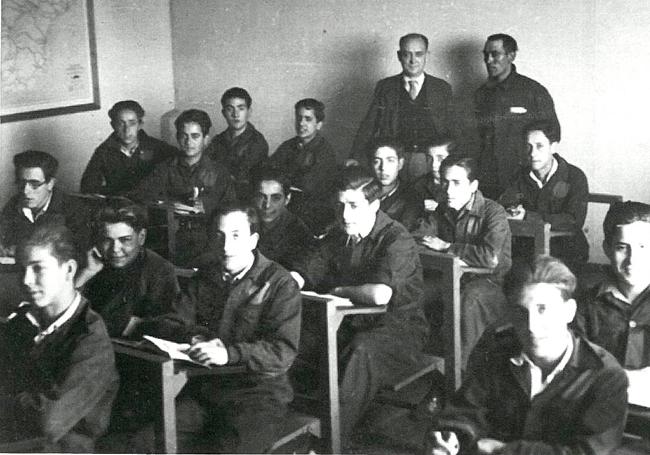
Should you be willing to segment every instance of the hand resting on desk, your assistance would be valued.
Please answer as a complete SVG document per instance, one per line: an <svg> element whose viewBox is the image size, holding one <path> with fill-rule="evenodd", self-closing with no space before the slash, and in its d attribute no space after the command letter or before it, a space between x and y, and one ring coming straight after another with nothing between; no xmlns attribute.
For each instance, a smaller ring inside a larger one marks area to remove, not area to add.
<svg viewBox="0 0 650 455"><path fill-rule="evenodd" d="M222 341L218 338L208 341L203 341L193 342L186 354L194 360L207 365L212 365L221 366L227 364L228 360L228 352L226 347Z"/></svg>

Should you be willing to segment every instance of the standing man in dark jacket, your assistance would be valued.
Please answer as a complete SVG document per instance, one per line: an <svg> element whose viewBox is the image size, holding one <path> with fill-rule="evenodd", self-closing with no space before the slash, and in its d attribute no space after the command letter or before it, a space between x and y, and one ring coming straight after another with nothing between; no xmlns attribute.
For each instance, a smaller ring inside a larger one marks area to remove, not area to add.
<svg viewBox="0 0 650 455"><path fill-rule="evenodd" d="M426 157L420 147L437 137L447 134L451 125L451 109L452 93L451 86L443 80L424 73L428 51L428 38L422 34L410 33L400 38L397 56L403 69L402 73L382 80L377 83L371 104L365 117L361 123L352 145L351 157L358 163L364 165L368 163L374 142L378 139L389 139L404 144L407 157L403 173L405 180L409 182L426 172Z"/></svg>
<svg viewBox="0 0 650 455"><path fill-rule="evenodd" d="M589 192L587 178L579 168L570 164L557 153L558 138L553 125L547 121L536 121L524 127L524 133L528 156L527 165L518 172L514 181L501 196L500 201L508 210L509 218L530 220L535 219L550 223L553 230L571 231L574 235L551 238L551 254L564 260L568 265L573 266L586 263L588 259L588 244L582 229L586 217ZM530 252L534 248L526 242L517 242L515 245Z"/></svg>
<svg viewBox="0 0 650 455"><path fill-rule="evenodd" d="M17 248L18 262L23 269L22 282L29 297L5 320L0 323L0 443L37 437L44 437L42 452L93 452L96 439L106 431L118 385L113 348L102 319L90 308L88 302L75 290L74 279L77 268L77 250L71 233L64 225L43 224L35 229Z"/></svg>
<svg viewBox="0 0 650 455"><path fill-rule="evenodd" d="M480 141L479 164L481 185L485 195L496 200L515 177L521 164L525 163L522 132L525 125L535 120L546 120L551 123L559 141L560 137L560 126L555 112L554 103L548 91L540 83L518 73L514 64L518 49L516 40L507 34L496 34L488 37L483 52L488 78L487 82L476 91L474 100Z"/></svg>
<svg viewBox="0 0 650 455"><path fill-rule="evenodd" d="M427 434L427 453L438 454L562 455L567 454L611 454L621 443L627 408L626 397L627 380L621 367L613 356L600 347L574 335L568 327L576 312L576 303L573 297L577 279L559 259L542 256L521 271L512 285L512 323L487 331L472 354L468 372L461 388L435 420L432 431Z"/></svg>
<svg viewBox="0 0 650 455"><path fill-rule="evenodd" d="M171 145L147 135L142 128L145 111L137 101L131 100L126 100L115 103L108 113L113 132L95 151L82 176L80 190L84 193L97 193L107 195L124 195L134 188L141 180L151 172L156 164L174 156L176 150Z"/></svg>
<svg viewBox="0 0 650 455"><path fill-rule="evenodd" d="M244 374L230 378L219 376L195 382L180 400L177 410L180 452L188 452L197 450L226 453L261 453L269 449L282 425L282 419L293 396L287 373L298 351L301 317L301 297L296 283L287 271L255 250L258 239L258 224L256 210L241 205L218 210L211 226L210 251L214 256L213 264L200 270L198 275L190 284L188 291L196 312L196 324L181 333L182 341L192 343L188 354L198 361L210 365L243 365L248 370Z"/></svg>

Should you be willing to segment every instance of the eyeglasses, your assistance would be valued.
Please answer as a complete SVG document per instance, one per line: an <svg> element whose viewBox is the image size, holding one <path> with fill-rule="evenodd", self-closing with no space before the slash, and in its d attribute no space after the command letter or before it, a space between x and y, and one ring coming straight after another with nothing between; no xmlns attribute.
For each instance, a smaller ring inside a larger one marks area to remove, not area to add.
<svg viewBox="0 0 650 455"><path fill-rule="evenodd" d="M33 180L29 180L21 179L15 181L15 185L19 188L24 188L26 184L27 185L28 185L30 189L35 190L39 188L48 182L47 180L43 181Z"/></svg>

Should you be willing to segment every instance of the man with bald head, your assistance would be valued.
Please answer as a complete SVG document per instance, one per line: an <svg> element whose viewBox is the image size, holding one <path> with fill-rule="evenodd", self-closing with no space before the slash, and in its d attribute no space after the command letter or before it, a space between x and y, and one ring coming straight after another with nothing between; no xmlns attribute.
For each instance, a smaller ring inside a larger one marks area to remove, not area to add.
<svg viewBox="0 0 650 455"><path fill-rule="evenodd" d="M374 141L380 138L396 141L405 146L406 158L403 174L409 181L421 174L426 166L426 154L418 148L436 137L445 134L449 128L450 120L449 110L452 96L451 86L443 80L424 73L428 52L428 37L418 33L410 33L400 38L397 56L402 68L401 73L382 80L377 83L369 110L360 125L352 146L351 158L362 164L368 163Z"/></svg>

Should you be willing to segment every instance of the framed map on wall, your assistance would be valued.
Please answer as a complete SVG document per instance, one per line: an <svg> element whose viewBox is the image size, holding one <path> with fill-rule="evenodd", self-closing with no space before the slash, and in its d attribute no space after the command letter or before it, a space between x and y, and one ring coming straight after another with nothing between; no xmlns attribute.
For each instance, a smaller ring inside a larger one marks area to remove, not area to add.
<svg viewBox="0 0 650 455"><path fill-rule="evenodd" d="M2 0L1 9L2 16L1 35L1 75L0 122L6 122L58 115L100 108L97 72L92 0Z"/></svg>

